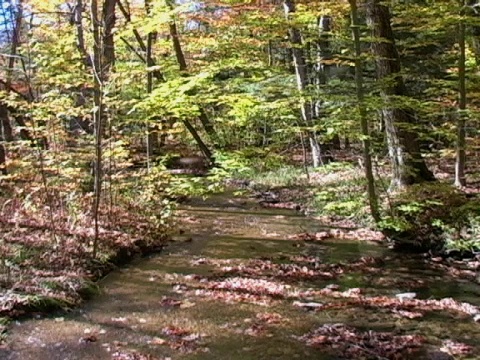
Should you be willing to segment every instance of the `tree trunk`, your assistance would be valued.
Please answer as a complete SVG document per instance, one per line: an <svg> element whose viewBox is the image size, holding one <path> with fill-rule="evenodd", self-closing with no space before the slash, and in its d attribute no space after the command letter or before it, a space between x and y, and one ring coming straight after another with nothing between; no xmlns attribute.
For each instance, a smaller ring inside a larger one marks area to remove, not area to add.
<svg viewBox="0 0 480 360"><path fill-rule="evenodd" d="M103 57L102 62L104 77L111 69L115 63L115 46L114 41L113 30L115 26L116 21L115 10L117 0L104 0L103 4L102 15L103 34L102 35L102 47Z"/></svg>
<svg viewBox="0 0 480 360"><path fill-rule="evenodd" d="M465 118L466 102L466 51L465 47L466 27L464 19L461 19L459 26L459 47L460 51L459 58L458 74L459 78L459 100L457 128L456 164L455 165L455 186L462 187L466 185L465 173L466 157L466 128L465 130L466 122Z"/></svg>
<svg viewBox="0 0 480 360"><path fill-rule="evenodd" d="M17 49L20 44L20 40L21 30L23 19L23 0L18 0L15 8L12 3L12 9L16 9L15 20L12 32L12 39L10 55L11 55L8 60L8 65L7 78L6 80L7 84L7 88L10 88L11 86L13 75L13 69L14 69L17 52Z"/></svg>
<svg viewBox="0 0 480 360"><path fill-rule="evenodd" d="M4 141L10 142L14 140L13 131L10 120L7 106L3 104L0 104L0 121L1 131L3 138Z"/></svg>
<svg viewBox="0 0 480 360"><path fill-rule="evenodd" d="M76 0L76 3L72 11L72 16L71 21L72 25L75 25L77 31L76 42L77 48L81 56L82 56L84 65L88 68L92 66L91 60L86 49L84 33L83 24L83 13L84 7L83 0Z"/></svg>
<svg viewBox="0 0 480 360"><path fill-rule="evenodd" d="M158 137L158 127L149 123L147 123L147 168L150 169L150 161L153 154L159 146ZM156 32L149 32L147 36L146 63L147 67L151 67L154 66L153 55L153 43L157 36ZM153 74L150 70L147 73L147 93L151 94L153 90ZM145 0L145 8L147 16L149 16L151 11L151 5L149 0Z"/></svg>
<svg viewBox="0 0 480 360"><path fill-rule="evenodd" d="M292 53L297 83L297 87L300 93L304 93L309 83L307 64L302 42L300 30L292 23L289 27L288 31L290 42L292 46ZM318 140L315 130L310 129L307 134L309 141L311 150L313 166L317 167L323 164L322 154L320 142ZM312 111L313 109L312 103L303 98L301 102L301 114L305 126L309 127L313 126L314 119ZM292 14L296 12L294 0L284 0L285 16L288 20Z"/></svg>
<svg viewBox="0 0 480 360"><path fill-rule="evenodd" d="M372 51L376 58L377 78L382 83L381 92L384 103L382 113L385 123L388 147L392 165L392 178L390 190L407 186L418 182L434 180L433 174L428 169L419 149L417 134L413 128L415 118L413 110L396 105L396 98L408 95L401 73L401 68L399 56L395 43L390 21L390 10L379 0L367 0L367 18L371 26L373 34Z"/></svg>
<svg viewBox="0 0 480 360"><path fill-rule="evenodd" d="M180 71L185 71L187 68L186 60L183 53L181 46L175 21L171 21L169 25L169 30L174 50L176 56Z"/></svg>
<svg viewBox="0 0 480 360"><path fill-rule="evenodd" d="M94 204L93 208L94 224L94 229L95 233L93 246L92 257L95 258L98 250L99 230L99 213L102 185L102 159L103 155L102 148L102 141L104 129L103 122L103 114L102 83L103 75L101 39L98 11L98 4L97 0L91 0L90 6L91 10L91 15L93 42L93 55L92 59L93 69L94 97L94 102L93 117L94 121L95 153L94 176Z"/></svg>
<svg viewBox="0 0 480 360"><path fill-rule="evenodd" d="M198 133L188 120L182 120L185 126L197 143L197 144L204 155L210 154L208 158L207 157L208 162L212 162L212 154L205 143L201 138ZM144 42L139 33L135 28L133 30L134 35L142 51L147 51L147 47ZM118 2L119 8L125 18L126 22L131 22L131 17L127 10L120 2ZM159 81L165 81L163 74L157 70L153 72L153 76ZM142 55L136 52L137 56L145 62L147 61ZM123 39L129 48L132 48L127 41ZM155 62L151 59L152 66L155 66ZM200 117L202 124L206 123ZM171 6L168 2L167 5ZM179 48L181 51L181 46ZM204 114L202 109L202 113ZM177 38L178 41L178 35Z"/></svg>
<svg viewBox="0 0 480 360"><path fill-rule="evenodd" d="M0 138L0 173L4 175L6 175L8 174L6 166L6 154L3 137L1 135Z"/></svg>
<svg viewBox="0 0 480 360"><path fill-rule="evenodd" d="M173 19L169 24L169 32L172 42L174 50L176 56L180 71L187 71L187 65L185 57L180 41L176 24L176 23ZM183 122L186 126L186 127L194 138L203 154L207 157L207 160L210 164L212 161L212 154L195 129L188 121L184 120ZM203 109L200 109L200 114L198 118L204 129L206 134L211 138L215 138L215 133L212 125L208 117ZM168 0L167 0L167 4L170 9L174 9L172 3Z"/></svg>
<svg viewBox="0 0 480 360"><path fill-rule="evenodd" d="M352 36L354 41L355 55L355 77L357 101L357 105L359 113L362 132L363 152L365 175L367 182L368 197L371 215L378 224L380 218L377 195L375 189L375 185L370 148L370 135L369 126L364 98L363 63L361 57L361 47L359 26L357 4L356 0L349 0L351 11L351 20Z"/></svg>

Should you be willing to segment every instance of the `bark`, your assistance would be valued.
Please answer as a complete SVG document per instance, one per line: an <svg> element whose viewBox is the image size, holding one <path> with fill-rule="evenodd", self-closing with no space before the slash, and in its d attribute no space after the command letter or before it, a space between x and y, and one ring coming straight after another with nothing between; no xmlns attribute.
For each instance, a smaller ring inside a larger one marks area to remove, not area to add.
<svg viewBox="0 0 480 360"><path fill-rule="evenodd" d="M184 125L190 133L196 142L200 149L200 150L207 160L210 166L213 160L213 156L211 152L204 142L203 141L196 130L191 124L191 123L186 120L182 121Z"/></svg>
<svg viewBox="0 0 480 360"><path fill-rule="evenodd" d="M150 124L147 124L147 168L150 169L150 161L151 157L155 150L159 147L158 136L158 128ZM146 66L150 68L154 65L153 58L153 44L156 37L156 33L150 32L147 36ZM148 94L152 93L153 89L153 74L150 70L147 73L147 92ZM145 6L147 15L150 15L151 6L149 1L145 0Z"/></svg>
<svg viewBox="0 0 480 360"><path fill-rule="evenodd" d="M270 39L268 42L267 46L268 64L269 67L273 67L274 65L274 56L273 41Z"/></svg>
<svg viewBox="0 0 480 360"><path fill-rule="evenodd" d="M300 93L304 93L306 90L309 83L308 71L307 64L300 31L294 24L291 24L288 29L289 40L292 46L292 53L297 83L297 87ZM311 150L313 166L317 167L323 164L322 153L322 149L315 130L309 130L307 135L309 140ZM301 115L305 126L309 127L314 125L313 106L313 104L305 99L302 99L301 108ZM296 12L294 0L285 0L284 3L285 15L288 20L292 14Z"/></svg>
<svg viewBox="0 0 480 360"><path fill-rule="evenodd" d="M95 258L97 253L99 233L99 210L101 197L102 181L102 141L104 129L103 122L102 83L103 76L101 40L100 28L99 23L98 4L97 0L91 0L90 4L93 41L93 57L92 61L93 67L94 99L94 104L93 115L94 121L95 153L94 176L94 203L93 207L94 225L94 229L95 233L92 257Z"/></svg>
<svg viewBox="0 0 480 360"><path fill-rule="evenodd" d="M363 155L365 174L367 181L367 185L368 197L371 215L377 223L381 220L379 212L378 201L375 186L370 148L370 134L364 95L363 64L361 57L362 54L361 49L357 2L354 0L349 0L351 11L351 20L352 36L354 41L355 55L355 78L357 102L358 111L360 116L360 122L362 131Z"/></svg>
<svg viewBox="0 0 480 360"><path fill-rule="evenodd" d="M387 140L392 167L392 178L390 190L403 187L424 181L434 180L433 174L428 169L420 152L417 135L412 128L415 121L415 116L413 110L395 105L396 98L408 95L401 73L401 68L399 56L395 43L392 28L390 22L390 10L379 0L367 0L367 18L371 26L373 34L372 50L376 60L377 78L382 83L381 92L384 103L382 113L385 124Z"/></svg>
<svg viewBox="0 0 480 360"><path fill-rule="evenodd" d="M23 0L18 0L17 3L16 8L15 21L14 26L12 32L12 36L10 56L8 60L7 83L7 87L10 88L12 83L13 71L15 64L18 46L20 45L20 38L21 30L23 19Z"/></svg>
<svg viewBox="0 0 480 360"><path fill-rule="evenodd" d="M104 0L103 4L102 15L102 27L103 25L102 43L103 47L102 48L103 55L102 64L103 68L102 70L106 75L111 69L115 63L115 48L113 30L115 26L116 20L115 11L117 0Z"/></svg>
<svg viewBox="0 0 480 360"><path fill-rule="evenodd" d="M10 120L7 106L3 104L0 104L0 119L1 133L4 141L10 142L14 140L13 131Z"/></svg>
<svg viewBox="0 0 480 360"><path fill-rule="evenodd" d="M458 72L459 72L459 111L457 125L457 142L456 153L455 176L455 186L461 187L466 185L465 173L466 157L466 122L465 118L466 102L466 58L465 40L466 38L466 26L464 20L461 20L459 27L459 48L460 48Z"/></svg>
<svg viewBox="0 0 480 360"><path fill-rule="evenodd" d="M8 111L5 105L0 105L0 118L1 122L0 124L1 128L0 135L0 171L3 175L7 175L6 158L6 150L4 142L13 140L13 134L8 115Z"/></svg>
<svg viewBox="0 0 480 360"><path fill-rule="evenodd" d="M169 32L171 37L174 50L176 56L180 71L185 71L187 68L186 60L181 46L177 29L176 23L175 21L171 21L169 25Z"/></svg>
<svg viewBox="0 0 480 360"><path fill-rule="evenodd" d="M79 52L83 59L83 63L87 68L92 66L91 60L89 55L86 49L84 33L83 24L83 17L84 5L83 0L77 0L75 5L72 11L72 19L71 21L76 28L77 37L76 38L76 45Z"/></svg>
<svg viewBox="0 0 480 360"><path fill-rule="evenodd" d="M5 147L3 141L4 141L2 137L0 135L0 173L4 175L6 175L8 174L6 166L6 152Z"/></svg>

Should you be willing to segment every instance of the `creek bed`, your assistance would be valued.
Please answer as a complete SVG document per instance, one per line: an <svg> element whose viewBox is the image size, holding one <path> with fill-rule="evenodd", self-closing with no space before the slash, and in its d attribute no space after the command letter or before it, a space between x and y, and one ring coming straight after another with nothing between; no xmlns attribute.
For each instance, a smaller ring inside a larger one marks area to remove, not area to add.
<svg viewBox="0 0 480 360"><path fill-rule="evenodd" d="M480 325L473 321L472 316L440 311L430 311L419 317L398 316L386 308L379 308L327 296L319 296L317 291L331 287L339 292L358 288L369 297L393 297L400 293L415 292L420 299L439 299L448 297L480 307L480 286L471 282L454 280L439 270L432 269L420 258L390 253L384 246L368 242L330 240L318 242L292 241L291 234L322 231L321 224L289 210L263 209L250 200L218 195L205 200L196 200L182 206L178 212L181 232L162 254L138 261L110 274L100 282L102 293L80 308L69 313L12 323L6 346L0 350L0 358L9 360L146 359L343 359L356 357L336 354L325 346L307 346L301 336L324 324L344 324L358 329L418 335L425 339L425 345L403 358L432 359L444 340L471 345L470 359L480 358ZM362 265L372 259L375 263Z"/></svg>

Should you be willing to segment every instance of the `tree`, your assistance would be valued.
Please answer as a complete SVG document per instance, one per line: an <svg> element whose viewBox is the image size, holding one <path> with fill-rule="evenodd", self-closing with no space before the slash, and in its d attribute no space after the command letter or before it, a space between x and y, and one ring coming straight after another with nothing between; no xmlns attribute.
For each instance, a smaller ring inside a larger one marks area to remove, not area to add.
<svg viewBox="0 0 480 360"><path fill-rule="evenodd" d="M395 43L394 36L390 22L391 18L389 8L379 0L367 0L367 19L371 27L374 39L372 43L372 50L376 63L377 77L380 84L380 90L383 102L382 107L382 115L385 125L388 147L392 168L392 177L390 189L393 190L424 181L434 180L434 176L429 170L420 152L418 136L414 129L415 115L412 109L402 104L402 100L407 96L407 90L401 72L400 58Z"/></svg>
<svg viewBox="0 0 480 360"><path fill-rule="evenodd" d="M93 42L93 57L92 55L94 93L93 100L93 120L94 126L95 148L94 177L94 202L93 206L94 228L95 232L93 250L92 256L95 258L98 250L99 228L99 211L102 191L103 169L103 155L102 142L104 131L104 124L103 119L104 115L103 102L103 98L104 64L102 60L102 54L100 20L97 0L90 0L90 6Z"/></svg>
<svg viewBox="0 0 480 360"><path fill-rule="evenodd" d="M365 176L367 180L368 197L371 214L375 221L379 222L380 218L377 195L375 189L375 183L372 164L369 124L366 110L364 89L362 53L361 48L357 3L356 0L349 0L351 11L351 19L352 37L354 42L355 54L355 76L357 103L360 120L362 133L363 153Z"/></svg>
<svg viewBox="0 0 480 360"><path fill-rule="evenodd" d="M310 128L307 131L312 156L313 166L317 167L323 164L321 144L318 138L317 132L314 127L313 104L304 96L309 84L309 78L307 61L303 45L301 33L294 22L293 17L296 11L294 0L284 0L285 17L289 24L288 32L291 45L291 49L294 63L295 72L297 83L297 88L301 95L301 115L305 127Z"/></svg>
<svg viewBox="0 0 480 360"><path fill-rule="evenodd" d="M465 173L466 153L466 132L465 127L466 123L465 119L466 105L466 70L466 28L465 19L463 18L465 11L465 2L462 0L462 8L461 15L462 17L458 26L459 59L458 60L459 98L457 128L456 164L455 165L455 184L458 188L466 185Z"/></svg>

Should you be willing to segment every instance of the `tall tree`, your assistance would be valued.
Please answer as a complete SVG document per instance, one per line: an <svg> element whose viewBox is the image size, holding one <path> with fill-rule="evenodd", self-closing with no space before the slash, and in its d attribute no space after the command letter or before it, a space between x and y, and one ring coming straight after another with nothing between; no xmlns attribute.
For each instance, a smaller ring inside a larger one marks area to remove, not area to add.
<svg viewBox="0 0 480 360"><path fill-rule="evenodd" d="M413 109L400 104L400 98L407 96L407 90L401 72L401 65L390 21L391 17L389 7L379 0L367 0L367 19L371 27L373 35L372 49L376 63L377 77L381 84L381 95L383 100L382 111L392 168L391 190L404 187L418 182L434 180L434 176L428 169L420 151L417 133L414 128L415 116Z"/></svg>
<svg viewBox="0 0 480 360"><path fill-rule="evenodd" d="M103 64L104 68L103 70L104 74L108 73L110 69L114 66L115 60L115 47L114 36L113 32L116 22L115 10L116 6L117 0L104 0L102 10L102 50Z"/></svg>
<svg viewBox="0 0 480 360"><path fill-rule="evenodd" d="M95 259L98 249L99 227L99 211L101 198L102 184L102 161L103 155L102 146L102 142L104 130L103 121L103 93L102 89L103 85L103 75L102 52L101 39L100 20L97 0L90 0L90 6L93 41L93 54L92 58L93 70L94 98L93 118L94 122L95 152L94 177L94 202L93 206L94 226L95 233L94 238L93 253L92 255Z"/></svg>
<svg viewBox="0 0 480 360"><path fill-rule="evenodd" d="M466 26L464 17L465 13L465 5L464 0L461 0L461 4L462 9L461 14L462 17L458 26L458 40L460 53L459 54L458 74L459 80L459 98L457 128L456 164L455 167L455 184L458 188L466 185L465 173L466 153L466 132L465 128L466 124L465 115L467 101L466 98Z"/></svg>
<svg viewBox="0 0 480 360"><path fill-rule="evenodd" d="M368 198L371 214L375 221L379 222L380 218L377 195L375 189L375 185L370 148L370 133L365 102L363 72L363 66L359 26L357 2L356 0L349 0L351 11L351 21L352 35L354 43L355 55L355 76L357 103L358 111L360 119L362 134L363 154L365 174L367 181Z"/></svg>
<svg viewBox="0 0 480 360"><path fill-rule="evenodd" d="M308 136L312 157L313 166L316 167L320 166L323 162L321 145L316 131L313 127L314 123L313 108L312 103L304 96L309 84L309 80L308 67L304 48L301 33L297 26L293 22L292 18L296 12L295 0L285 0L284 3L285 16L289 24L288 32L291 45L298 90L302 96L301 105L301 115L305 126L310 128L308 131Z"/></svg>

